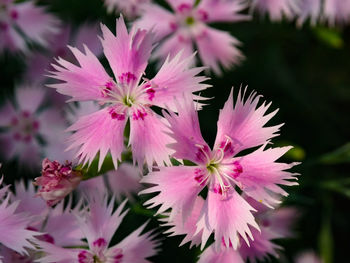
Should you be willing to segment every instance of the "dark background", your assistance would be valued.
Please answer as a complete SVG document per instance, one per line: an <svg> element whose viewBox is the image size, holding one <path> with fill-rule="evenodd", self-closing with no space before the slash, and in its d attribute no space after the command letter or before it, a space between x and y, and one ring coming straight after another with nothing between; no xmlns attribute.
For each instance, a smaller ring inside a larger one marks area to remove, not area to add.
<svg viewBox="0 0 350 263"><path fill-rule="evenodd" d="M229 31L243 43L241 49L246 57L242 64L224 72L222 77L211 75L209 82L213 87L203 92L204 96L215 98L199 113L203 135L210 144L214 142L219 111L228 97L231 87L235 87L236 95L240 86L248 86L248 92L255 90L267 100L273 102L271 110L279 108L279 112L269 124L285 123L281 130L281 136L273 140L275 145L292 145L296 147L284 157L286 162L299 161L303 163L293 169L301 174L299 179L300 187L289 187L290 196L285 200L285 205L293 205L300 210L301 216L295 227L296 238L277 242L285 247L284 253L291 263L296 253L310 249L319 252L327 262L347 262L350 231L349 216L350 179L349 175L350 145L346 145L350 140L350 27L330 28L323 26L311 27L307 24L298 29L293 22L273 23L256 15L252 21L240 23L213 25L217 28ZM39 2L49 4L50 10L63 20L78 26L86 21L100 21L107 24L110 28L115 28L115 15L107 15L101 0L53 0ZM1 101L12 95L15 84L27 82L22 77L25 70L25 59L22 55L2 54L0 58L0 69ZM199 252L197 249L188 250L188 245L177 248L182 237L163 239L162 252L154 258L154 262L193 262ZM116 239L120 239L124 234L140 225L148 216L134 208L122 225L122 229L118 231ZM7 183L11 183L15 178L36 176L39 174L17 169L16 161L4 163L2 171L6 176Z"/></svg>

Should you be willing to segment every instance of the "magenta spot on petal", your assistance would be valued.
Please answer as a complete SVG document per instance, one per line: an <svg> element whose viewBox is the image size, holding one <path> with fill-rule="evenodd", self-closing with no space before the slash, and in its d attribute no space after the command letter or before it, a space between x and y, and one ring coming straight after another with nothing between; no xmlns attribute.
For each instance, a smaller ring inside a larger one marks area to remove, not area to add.
<svg viewBox="0 0 350 263"><path fill-rule="evenodd" d="M270 226L270 221L266 219L264 219L261 224L262 224L262 226L266 227Z"/></svg>
<svg viewBox="0 0 350 263"><path fill-rule="evenodd" d="M112 119L121 120L125 120L125 114L123 113L121 114L117 113L113 108L109 110L109 113Z"/></svg>
<svg viewBox="0 0 350 263"><path fill-rule="evenodd" d="M94 262L93 256L87 251L81 251L78 255L78 262L81 263L89 263Z"/></svg>
<svg viewBox="0 0 350 263"><path fill-rule="evenodd" d="M22 138L22 136L18 133L14 133L13 137L16 141L20 141Z"/></svg>
<svg viewBox="0 0 350 263"><path fill-rule="evenodd" d="M2 22L0 20L0 30L5 31L7 31L9 27L8 23Z"/></svg>
<svg viewBox="0 0 350 263"><path fill-rule="evenodd" d="M212 190L213 190L214 193L222 195L223 193L221 188L220 185L215 185Z"/></svg>
<svg viewBox="0 0 350 263"><path fill-rule="evenodd" d="M208 34L206 30L203 30L200 34L196 35L196 39L199 40L201 40L208 37Z"/></svg>
<svg viewBox="0 0 350 263"><path fill-rule="evenodd" d="M105 239L103 238L99 238L93 242L93 246L97 247L101 247L99 248L107 246L107 243Z"/></svg>
<svg viewBox="0 0 350 263"><path fill-rule="evenodd" d="M201 9L197 11L198 16L201 21L207 21L209 17L208 13L205 11Z"/></svg>
<svg viewBox="0 0 350 263"><path fill-rule="evenodd" d="M189 4L187 3L183 3L181 4L177 7L177 11L181 13L185 13L190 11L192 8L193 7Z"/></svg>
<svg viewBox="0 0 350 263"><path fill-rule="evenodd" d="M45 234L43 235L38 237L38 239L49 243L54 244L55 242L54 243L54 239L51 235L47 234Z"/></svg>
<svg viewBox="0 0 350 263"><path fill-rule="evenodd" d="M133 115L133 120L140 120L138 119L144 120L147 115L147 113L145 111L137 110L133 113L132 117Z"/></svg>
<svg viewBox="0 0 350 263"><path fill-rule="evenodd" d="M204 147L199 147L195 155L196 156L196 160L200 162L207 162L208 160L207 161L207 156L209 156L210 152L210 150L208 146L206 145L202 146Z"/></svg>
<svg viewBox="0 0 350 263"><path fill-rule="evenodd" d="M169 25L169 26L172 31L176 31L178 28L178 24L174 22L170 22Z"/></svg>
<svg viewBox="0 0 350 263"><path fill-rule="evenodd" d="M27 143L31 142L32 138L32 136L30 135L26 135L23 139L23 141Z"/></svg>
<svg viewBox="0 0 350 263"><path fill-rule="evenodd" d="M30 116L30 112L28 111L24 111L23 110L22 115L24 118L29 118Z"/></svg>
<svg viewBox="0 0 350 263"><path fill-rule="evenodd" d="M149 90L148 88L146 92L148 95L148 97L150 101L152 101L155 95L155 90L153 88L149 88Z"/></svg>
<svg viewBox="0 0 350 263"><path fill-rule="evenodd" d="M12 126L16 126L19 122L18 118L14 117L11 119L11 124Z"/></svg>
<svg viewBox="0 0 350 263"><path fill-rule="evenodd" d="M191 41L189 38L183 35L179 34L177 37L179 42L183 43L187 43Z"/></svg>
<svg viewBox="0 0 350 263"><path fill-rule="evenodd" d="M37 121L33 121L32 125L34 130L38 130L39 128L39 122Z"/></svg>
<svg viewBox="0 0 350 263"><path fill-rule="evenodd" d="M121 83L125 83L129 84L131 81L135 81L136 80L136 76L132 73L130 72L126 72L119 76L119 80Z"/></svg>
<svg viewBox="0 0 350 263"><path fill-rule="evenodd" d="M196 168L195 171L195 177L194 179L202 186L206 185L208 178L206 175L206 174L202 169Z"/></svg>
<svg viewBox="0 0 350 263"><path fill-rule="evenodd" d="M230 141L226 142L228 141L223 141L221 142L219 147L222 149L223 149L225 156L227 155L231 155L231 157L234 153L234 147Z"/></svg>
<svg viewBox="0 0 350 263"><path fill-rule="evenodd" d="M238 178L243 171L243 168L238 161L234 161L233 163L234 167L232 171L232 172L234 172L229 175L235 179Z"/></svg>
<svg viewBox="0 0 350 263"><path fill-rule="evenodd" d="M10 13L11 18L15 20L18 19L19 14L18 13L16 10L12 10Z"/></svg>

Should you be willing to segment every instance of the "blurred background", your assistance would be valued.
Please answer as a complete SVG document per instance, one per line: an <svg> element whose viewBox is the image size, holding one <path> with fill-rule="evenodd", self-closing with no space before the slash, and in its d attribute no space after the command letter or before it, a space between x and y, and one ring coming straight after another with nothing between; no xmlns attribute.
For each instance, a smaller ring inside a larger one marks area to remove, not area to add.
<svg viewBox="0 0 350 263"><path fill-rule="evenodd" d="M218 76L208 73L211 78L208 82L214 87L202 92L202 96L211 97L210 104L199 113L202 131L206 140L213 144L215 137L218 114L233 87L236 95L240 87L248 86L248 92L254 90L263 95L265 100L272 102L271 111L278 108L279 112L269 124L285 123L281 130L281 136L273 140L275 146L292 145L295 147L283 159L287 162L302 162L292 170L299 173L299 186L288 188L289 197L285 199L284 205L296 207L300 214L295 226L295 237L276 241L284 248L279 259L272 259L273 262L294 262L296 255L307 250L312 250L321 256L325 263L338 262L348 262L350 227L350 212L349 208L350 188L349 166L350 154L350 26L329 27L324 25L311 26L306 24L298 29L294 22L286 21L272 22L267 18L255 14L251 21L228 24L218 24L213 27L228 31L242 42L241 49L245 57L242 63ZM86 23L95 24L101 22L114 29L116 14L107 12L101 0L51 0L37 2L46 6L48 10L66 24L70 24L73 32ZM27 56L17 52L1 52L0 57L0 104L4 105L6 98L13 98L15 87L29 82L27 73L30 68ZM188 244L177 248L183 237L165 238L158 256L153 258L153 262L194 262L199 253L199 249L190 249ZM33 178L39 175L41 169L35 168L28 169L20 165L17 159L8 161L1 157L2 169L6 183L11 183L20 178ZM149 216L134 208L126 220L125 229L132 229ZM29 48L39 53L47 52L39 46L33 45Z"/></svg>

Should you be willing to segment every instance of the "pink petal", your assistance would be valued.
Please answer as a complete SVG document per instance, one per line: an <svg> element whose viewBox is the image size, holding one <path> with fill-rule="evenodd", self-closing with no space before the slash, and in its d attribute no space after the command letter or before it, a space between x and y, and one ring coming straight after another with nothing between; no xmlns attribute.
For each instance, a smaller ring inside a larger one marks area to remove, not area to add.
<svg viewBox="0 0 350 263"><path fill-rule="evenodd" d="M0 51L3 52L3 50L17 51L21 51L25 52L28 51L27 48L26 43L23 37L11 26L7 23L8 28L6 29L8 30L0 30L0 39L3 41L0 41Z"/></svg>
<svg viewBox="0 0 350 263"><path fill-rule="evenodd" d="M70 47L72 52L79 63L80 67L73 64L61 58L57 59L57 65L52 65L56 71L51 72L50 78L51 77L65 82L61 83L48 85L49 87L56 88L59 93L70 96L72 97L71 101L82 100L95 100L103 97L103 89L105 86L111 79L95 55L85 45L85 54L81 52L76 48Z"/></svg>
<svg viewBox="0 0 350 263"><path fill-rule="evenodd" d="M175 33L171 35L161 43L154 53L153 57L160 61L164 61L168 58L173 59L178 53L182 52L181 59L185 59L191 56L194 52L193 42L192 37L189 31L179 28ZM196 65L193 59L190 66Z"/></svg>
<svg viewBox="0 0 350 263"><path fill-rule="evenodd" d="M277 133L282 125L278 125L270 127L263 127L277 112L277 110L265 115L266 112L271 104L266 105L265 101L261 106L257 107L259 100L261 96L256 96L255 92L251 93L248 98L244 102L245 90L242 95L240 89L235 106L233 106L233 91L231 91L229 98L220 112L219 119L217 125L217 135L214 148L219 148L221 143L227 141L227 139L233 142L234 147L233 150L235 155L242 150L261 145L270 139L278 135Z"/></svg>
<svg viewBox="0 0 350 263"><path fill-rule="evenodd" d="M45 94L45 90L35 87L27 86L23 86L15 90L16 100L19 108L23 111L29 111L29 113L34 113L39 107L43 102Z"/></svg>
<svg viewBox="0 0 350 263"><path fill-rule="evenodd" d="M181 97L185 94L191 94L191 93L203 90L209 87L209 85L201 83L208 79L203 76L196 76L204 69L199 67L191 68L190 67L193 63L194 58L194 54L186 58L183 58L184 55L180 51L172 60L168 57L160 69L157 74L150 82L154 91L153 96L151 100L152 104L163 108L167 107L175 111L174 97ZM196 98L201 100L201 97Z"/></svg>
<svg viewBox="0 0 350 263"><path fill-rule="evenodd" d="M203 152L208 153L210 151L209 147L202 137L200 129L198 117L192 98L186 96L175 101L178 114L172 113L166 115L166 119L167 119L170 125L170 135L177 141L173 144L169 145L169 147L175 150L174 157L181 159L189 160L196 163L206 163L208 160L203 156Z"/></svg>
<svg viewBox="0 0 350 263"><path fill-rule="evenodd" d="M142 15L139 19L134 22L137 28L149 30L153 30L155 32L157 40L161 40L168 35L173 31L172 26L174 26L176 22L175 16L167 10L162 7L154 4L144 5ZM163 23L159 23L160 20Z"/></svg>
<svg viewBox="0 0 350 263"><path fill-rule="evenodd" d="M119 166L117 170L109 172L107 175L108 184L113 194L117 200L121 200L122 196L126 196L129 200L133 199L133 195L139 192L143 187L140 182L141 179L140 170L136 167L131 164L124 162Z"/></svg>
<svg viewBox="0 0 350 263"><path fill-rule="evenodd" d="M47 45L48 41L47 40L51 35L59 32L58 25L59 27L59 20L50 14L46 13L44 8L36 6L31 2L25 2L14 5L14 10L18 12L18 18L16 19L16 23L19 27L29 38L38 43L42 45Z"/></svg>
<svg viewBox="0 0 350 263"><path fill-rule="evenodd" d="M103 51L102 46L100 42L96 36L100 35L101 31L99 26L97 25L99 24L84 24L79 27L77 32L73 40L74 46L81 50L81 48L82 50L84 45L88 46L92 53L96 55L98 58L102 53Z"/></svg>
<svg viewBox="0 0 350 263"><path fill-rule="evenodd" d="M27 253L25 248L35 248L28 240L33 240L35 235L38 235L38 233L27 229L29 223L31 218L24 213L14 213L18 205L18 201L11 204L10 205L8 196L0 205L0 243L5 246L20 253Z"/></svg>
<svg viewBox="0 0 350 263"><path fill-rule="evenodd" d="M147 222L137 229L130 234L124 239L119 243L113 247L108 250L112 250L114 248L121 248L123 252L123 262L144 263L148 262L146 258L153 256L157 253L156 247L159 246L159 242L153 239L154 235L152 235L150 231L143 234L141 234L144 230L147 224Z"/></svg>
<svg viewBox="0 0 350 263"><path fill-rule="evenodd" d="M0 126L8 126L11 124L11 120L15 117L16 117L17 114L12 104L9 100L6 100L5 105L3 105L0 109Z"/></svg>
<svg viewBox="0 0 350 263"><path fill-rule="evenodd" d="M252 214L253 208L234 190L229 191L225 197L218 193L216 193L211 189L209 189L207 198L200 221L197 224L197 232L203 229L205 231L214 232L215 246L217 250L221 247L223 242L227 247L232 244L233 248L236 249L239 243L239 237L241 237L248 243L247 235L253 240L249 225L259 230L259 228ZM204 233L201 248L205 247L205 237L208 235Z"/></svg>
<svg viewBox="0 0 350 263"><path fill-rule="evenodd" d="M135 27L129 35L126 26L122 17L117 20L116 31L116 36L104 25L101 26L103 37L101 40L104 51L105 54L113 71L116 80L120 82L124 74L131 74L135 77L133 82L137 84L144 72L153 47L154 35L144 30L136 30Z"/></svg>
<svg viewBox="0 0 350 263"><path fill-rule="evenodd" d="M192 7L195 3L195 1L193 0L166 0L170 6L171 6L174 11L177 10L180 5L187 5Z"/></svg>
<svg viewBox="0 0 350 263"><path fill-rule="evenodd" d="M170 156L173 151L166 146L173 141L170 136L165 133L164 131L166 128L164 121L161 117L149 109L144 112L141 118L137 117L139 113L139 110L134 111L132 118L130 118L130 134L129 143L132 149L134 163L138 163L139 166L142 166L145 161L149 168L152 166L154 161L155 162L162 167L165 164L170 164L169 154Z"/></svg>
<svg viewBox="0 0 350 263"><path fill-rule="evenodd" d="M299 8L300 12L298 13L298 17L297 22L298 26L302 26L303 23L310 17L311 25L315 26L317 22L321 15L321 0L301 0L299 4Z"/></svg>
<svg viewBox="0 0 350 263"><path fill-rule="evenodd" d="M88 241L90 249L94 247L94 241L102 237L108 245L117 229L125 216L128 210L122 212L125 206L127 200L118 206L118 207L114 212L114 198L108 202L106 197L102 197L100 193L96 193L95 195L89 197L89 212L84 216L77 216L78 224L85 236Z"/></svg>
<svg viewBox="0 0 350 263"><path fill-rule="evenodd" d="M284 170L291 169L296 163L289 164L276 162L274 162L287 152L292 147L270 148L264 151L264 145L257 150L252 153L240 158L239 159L240 164L243 168L243 171L236 179L244 193L258 201L270 207L275 204L280 202L274 194L278 194L286 196L288 194L276 184L289 186L296 185L298 184L289 180L296 180L295 175L297 175Z"/></svg>
<svg viewBox="0 0 350 263"><path fill-rule="evenodd" d="M262 15L268 14L271 20L273 21L277 21L282 20L283 16L289 20L293 19L293 18L298 11L297 2L294 0L253 0L252 4L251 5L251 11L255 9L257 9Z"/></svg>
<svg viewBox="0 0 350 263"><path fill-rule="evenodd" d="M199 219L202 209L204 205L204 199L200 196L198 196L195 202L192 210L190 214L187 218L185 222L183 222L183 215L181 210L176 214L173 220L165 224L165 226L171 226L171 228L164 233L166 234L171 233L170 237L171 236L180 235L185 235L185 236L180 245L181 246L188 242L191 242L190 249L193 245L197 246L201 243L202 239L202 231L196 234L197 227L196 225Z"/></svg>
<svg viewBox="0 0 350 263"><path fill-rule="evenodd" d="M228 248L221 251L216 251L214 245L211 245L201 254L198 263L218 263L216 262L225 263L244 263L243 259L237 251L231 248Z"/></svg>
<svg viewBox="0 0 350 263"><path fill-rule="evenodd" d="M36 241L40 248L40 251L44 252L44 256L37 260L41 263L68 263L77 262L78 258L78 255L82 249L70 249L62 248L47 242L40 241Z"/></svg>
<svg viewBox="0 0 350 263"><path fill-rule="evenodd" d="M341 23L340 24L348 22L350 19L350 3L349 1L337 0L325 0L324 3L324 14L325 20L328 20L329 25L333 26L337 23Z"/></svg>
<svg viewBox="0 0 350 263"><path fill-rule="evenodd" d="M69 131L76 131L69 139L70 145L67 150L78 148L77 156L82 163L91 163L99 151L99 167L101 167L104 159L108 151L111 153L115 167L117 167L117 163L121 158L121 154L124 147L124 130L126 122L126 119L122 120L112 119L108 111L110 109L106 108L82 117L74 124L69 129Z"/></svg>
<svg viewBox="0 0 350 263"><path fill-rule="evenodd" d="M157 213L160 214L171 208L172 208L170 220L180 211L183 213L183 222L190 215L196 200L197 196L203 188L195 179L197 168L196 166L176 166L172 167L161 167L159 171L151 172L140 181L143 183L147 183L156 185L140 192L140 194L145 194L149 193L160 192L158 195L145 202L145 205L147 205L151 208L161 205Z"/></svg>
<svg viewBox="0 0 350 263"><path fill-rule="evenodd" d="M203 28L196 30L199 32L196 36L196 43L198 50L200 58L203 64L210 67L216 74L220 75L221 73L220 65L222 65L224 69L228 69L235 65L240 63L244 57L240 51L236 46L240 45L239 41L228 33L224 31L217 30L203 25Z"/></svg>
<svg viewBox="0 0 350 263"><path fill-rule="evenodd" d="M197 8L197 10L207 13L208 18L204 21L209 23L214 22L236 22L240 21L249 20L250 17L248 15L240 14L238 13L244 10L247 6L246 2L239 0L201 0Z"/></svg>

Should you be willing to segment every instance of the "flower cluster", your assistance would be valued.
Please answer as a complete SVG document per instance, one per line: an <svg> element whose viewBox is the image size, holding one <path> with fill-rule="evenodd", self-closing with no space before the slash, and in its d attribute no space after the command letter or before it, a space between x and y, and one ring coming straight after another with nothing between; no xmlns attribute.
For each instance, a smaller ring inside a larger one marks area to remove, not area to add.
<svg viewBox="0 0 350 263"><path fill-rule="evenodd" d="M34 32L30 37L41 45L52 44L51 50L44 54L32 53L25 76L32 85L17 88L14 102L8 101L0 111L0 141L5 159L19 158L20 163L37 164L43 155L41 176L37 177L33 184L16 183L13 192L4 186L0 191L0 262L83 263L145 263L158 252L160 242L155 231L144 231L148 223L143 224L123 239L115 233L128 213L126 197L134 202L137 193L148 199L144 204L147 209L136 205L130 209L158 216L171 235L185 235L182 244L189 242L203 250L198 262L238 262L263 260L269 255L278 256L280 248L273 240L292 236L291 228L297 216L296 209L280 206L282 198L288 196L286 186L297 185L297 174L289 170L299 163L286 163L280 160L292 147L275 147L271 140L278 136L282 125L268 125L278 110L271 110L271 105L255 92L248 93L246 89L232 90L219 115L216 139L212 146L202 137L198 114L208 99L201 93L211 86L203 73L206 68L218 75L240 62L243 56L238 47L241 43L227 32L211 27L218 22L230 23L249 20L253 10L269 14L272 21L298 18L301 25L310 16L313 24L318 18L321 7L318 1L262 0L166 0L169 9L147 1L104 1L109 11L116 9L123 11L130 19L138 17L129 31L122 16L116 21L116 33L101 23L100 47L97 35L99 31L95 26L83 26L74 35L68 26L47 43L44 35L55 32L56 20L31 2L0 1L1 5L0 34L6 34L4 46L24 50L26 34L16 35L17 30ZM59 103L43 100L47 93L38 88L46 82L46 86L68 98L67 105L59 98ZM335 14L339 5L328 0L323 7L331 24L346 18ZM149 63L152 58L158 59L159 68L152 76ZM28 15L23 10L37 18L30 22L43 24L29 30ZM203 67L196 67L197 51ZM103 53L109 68L98 57ZM51 56L58 56L50 66ZM49 75L42 77L46 69ZM250 8L251 14L243 13Z"/></svg>

